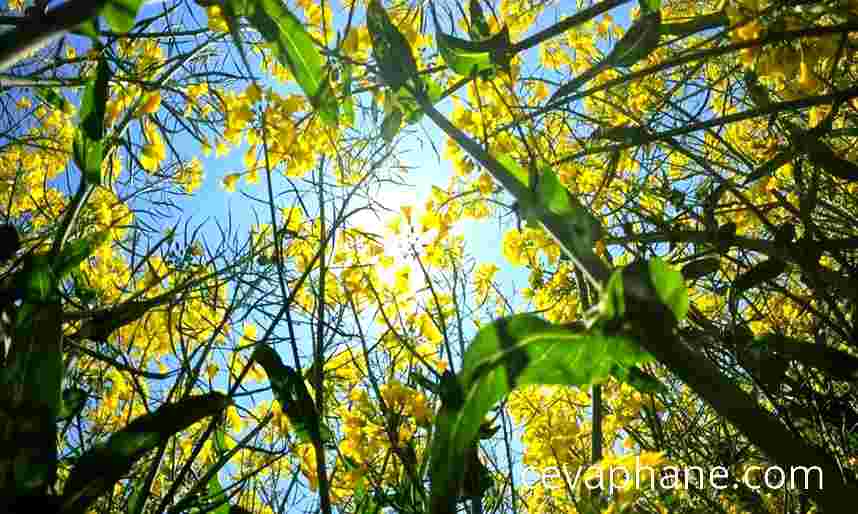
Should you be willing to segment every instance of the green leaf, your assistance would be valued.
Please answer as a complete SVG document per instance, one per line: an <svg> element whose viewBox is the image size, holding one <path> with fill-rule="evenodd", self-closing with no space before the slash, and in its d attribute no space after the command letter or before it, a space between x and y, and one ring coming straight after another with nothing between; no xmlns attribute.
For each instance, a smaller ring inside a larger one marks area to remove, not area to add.
<svg viewBox="0 0 858 514"><path fill-rule="evenodd" d="M627 383L642 393L658 393L667 391L667 387L656 378L640 369L637 365L627 368L620 368L613 376L619 381Z"/></svg>
<svg viewBox="0 0 858 514"><path fill-rule="evenodd" d="M225 430L223 426L219 426L219 427L215 429L214 436L214 444L219 456L223 456L228 450L226 446L226 435Z"/></svg>
<svg viewBox="0 0 858 514"><path fill-rule="evenodd" d="M498 69L508 71L510 67L509 50L511 46L508 28L504 26L499 33L484 41L469 41L451 36L438 32L437 37L439 48L439 52L447 65L456 73L463 76L479 75L485 79L490 79L495 75Z"/></svg>
<svg viewBox="0 0 858 514"><path fill-rule="evenodd" d="M507 154L501 154L495 159L500 163L517 179L526 187L530 187L529 180L529 174L517 161Z"/></svg>
<svg viewBox="0 0 858 514"><path fill-rule="evenodd" d="M34 254L27 257L25 260L24 266L18 278L18 287L26 303L40 303L47 300L54 293L55 283L55 275L52 266L52 261L50 256L46 254Z"/></svg>
<svg viewBox="0 0 858 514"><path fill-rule="evenodd" d="M658 0L641 0L642 12L641 16L615 45L607 59L612 65L626 67L630 67L647 57L657 47L660 37L661 14L657 7L653 9L646 8L647 3L658 6Z"/></svg>
<svg viewBox="0 0 858 514"><path fill-rule="evenodd" d="M98 40L99 36L98 31L98 17L94 17L82 23L73 29L71 33L83 36L88 37L94 40Z"/></svg>
<svg viewBox="0 0 858 514"><path fill-rule="evenodd" d="M397 92L410 79L418 79L418 69L411 48L404 36L392 22L379 0L370 0L367 11L367 24L373 48L373 55L379 68L382 78L389 87ZM417 89L422 87L423 82L418 80L414 85Z"/></svg>
<svg viewBox="0 0 858 514"><path fill-rule="evenodd" d="M230 504L216 473L209 481L208 485L209 501L213 504L219 504L214 510L208 511L214 514L230 514Z"/></svg>
<svg viewBox="0 0 858 514"><path fill-rule="evenodd" d="M498 68L508 71L511 57L511 45L508 27L504 26L501 31L487 39L469 41L443 33L438 22L434 4L431 4L432 14L440 54L448 66L456 73L463 76L472 76L477 74L487 79L493 77Z"/></svg>
<svg viewBox="0 0 858 514"><path fill-rule="evenodd" d="M417 99L405 88L401 88L397 93L397 98L400 107L403 111L403 117L406 124L412 124L417 122L423 117L424 113ZM440 86L435 82L425 77L421 82L422 83L421 90L425 92L430 102L434 104L439 101L443 93Z"/></svg>
<svg viewBox="0 0 858 514"><path fill-rule="evenodd" d="M323 121L334 128L338 122L338 104L329 80L328 74L324 71L322 57L312 38L298 18L279 0L228 0L226 2L235 14L246 17L252 26L259 31L263 38L274 46L276 56L281 63L287 66Z"/></svg>
<svg viewBox="0 0 858 514"><path fill-rule="evenodd" d="M153 412L136 418L126 427L110 436L106 442L91 449L81 456L72 470L66 483L61 502L63 514L83 514L93 502L130 471L135 462L156 447L167 442L169 438L204 418L221 413L231 402L225 394L214 392L202 395L191 396L177 402L163 405Z"/></svg>
<svg viewBox="0 0 858 514"><path fill-rule="evenodd" d="M15 431L15 446L3 449L8 458L4 459L7 483L14 484L15 493L21 497L44 494L48 487L56 481L57 450L56 445L56 421L62 401L61 387L64 369L62 354L62 307L58 296L52 294L49 300L35 304L26 300L19 309L16 324L15 351L10 353L4 367L0 369L0 387L4 392L5 408L16 413L13 419L9 419L5 426Z"/></svg>
<svg viewBox="0 0 858 514"><path fill-rule="evenodd" d="M639 0L639 4L642 12L649 12L658 11L661 6L661 0Z"/></svg>
<svg viewBox="0 0 858 514"><path fill-rule="evenodd" d="M579 333L563 327L552 325L532 314L523 314L497 320L481 328L465 353L463 367L456 381L465 395L460 402L444 401L436 419L436 434L432 449L430 469L432 486L432 512L450 512L458 489L464 478L460 463L478 435L485 416L495 404L516 388L532 384L571 385L580 387L602 382L611 376L626 376L629 372L623 370L639 363L652 361L652 357L629 338L608 336L597 332Z"/></svg>
<svg viewBox="0 0 858 514"><path fill-rule="evenodd" d="M551 104L573 93L604 70L613 67L630 67L647 57L658 46L660 35L661 15L659 10L649 11L645 0L641 2L642 16L630 27L605 58L575 78L558 88L547 103ZM647 0L654 4L658 0Z"/></svg>
<svg viewBox="0 0 858 514"><path fill-rule="evenodd" d="M333 436L329 428L322 423L316 406L306 387L303 377L291 367L284 364L274 349L264 344L258 344L250 360L260 363L265 370L271 384L275 396L299 438L305 442L312 442L318 440L325 442L332 442Z"/></svg>
<svg viewBox="0 0 858 514"><path fill-rule="evenodd" d="M673 269L660 258L656 257L648 261L649 271L652 283L659 298L665 305L669 307L676 317L677 321L683 320L687 314L689 307L689 303L686 285L681 272Z"/></svg>
<svg viewBox="0 0 858 514"><path fill-rule="evenodd" d="M36 94L51 106L59 110L64 111L69 103L68 100L54 89L46 87L38 87L36 90Z"/></svg>
<svg viewBox="0 0 858 514"><path fill-rule="evenodd" d="M58 419L63 420L69 419L75 416L82 411L88 398L88 394L85 390L75 387L64 389L62 395L62 403L59 409L58 415Z"/></svg>
<svg viewBox="0 0 858 514"><path fill-rule="evenodd" d="M89 81L83 93L80 112L81 124L76 132L73 146L75 163L83 174L86 181L93 185L101 185L101 169L104 151L102 138L104 134L104 119L108 94L108 85L111 73L106 60L102 55L99 61L96 72L96 77Z"/></svg>
<svg viewBox="0 0 858 514"><path fill-rule="evenodd" d="M469 5L469 12L470 18L469 33L471 40L476 41L489 38L490 36L490 28L479 0L470 0Z"/></svg>
<svg viewBox="0 0 858 514"><path fill-rule="evenodd" d="M115 31L121 33L126 33L134 26L134 22L140 7L144 1L140 0L111 0L106 3L101 12L110 27Z"/></svg>
<svg viewBox="0 0 858 514"><path fill-rule="evenodd" d="M104 230L73 241L65 245L62 250L55 263L54 268L57 278L61 279L69 273L77 269L80 264L87 258L93 254L97 248L106 242L110 236L110 230Z"/></svg>
<svg viewBox="0 0 858 514"><path fill-rule="evenodd" d="M625 314L625 298L621 270L616 270L610 277L603 291L600 301L600 314L603 319L610 320L621 317Z"/></svg>
<svg viewBox="0 0 858 514"><path fill-rule="evenodd" d="M343 67L344 76L342 111L342 119L346 125L350 127L353 126L355 118L354 105L354 101L351 90L352 82L352 65L349 63L345 63Z"/></svg>
<svg viewBox="0 0 858 514"><path fill-rule="evenodd" d="M402 121L403 115L402 111L398 107L394 107L385 116L382 123L382 137L387 143L391 143L400 129Z"/></svg>

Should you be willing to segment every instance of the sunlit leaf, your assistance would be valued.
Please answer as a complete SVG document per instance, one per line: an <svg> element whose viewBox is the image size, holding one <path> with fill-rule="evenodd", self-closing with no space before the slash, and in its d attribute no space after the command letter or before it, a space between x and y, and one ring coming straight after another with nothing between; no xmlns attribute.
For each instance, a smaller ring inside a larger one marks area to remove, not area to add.
<svg viewBox="0 0 858 514"><path fill-rule="evenodd" d="M122 430L111 435L107 441L89 450L80 458L72 469L64 489L61 505L65 514L83 514L94 501L108 490L131 469L134 463L152 449L166 442L170 437L207 417L219 414L230 404L229 398L222 393L212 392L204 395L188 397L177 402L163 405L154 412L138 417Z"/></svg>
<svg viewBox="0 0 858 514"><path fill-rule="evenodd" d="M431 458L432 512L451 512L458 488L464 478L461 466L453 464L463 461L466 451L477 438L486 413L499 401L516 388L532 384L547 384L583 386L601 382L612 376L628 374L620 371L642 362L648 362L653 359L630 339L604 335L596 332L584 333L553 325L531 314L523 314L500 319L481 328L465 353L463 367L456 380L463 394L462 401L442 400L442 406L436 418L436 429ZM457 395L445 395L453 399Z"/></svg>
<svg viewBox="0 0 858 514"><path fill-rule="evenodd" d="M346 63L343 67L344 79L342 109L342 119L346 126L352 126L355 120L354 101L352 94L352 67L350 63Z"/></svg>
<svg viewBox="0 0 858 514"><path fill-rule="evenodd" d="M102 9L101 13L114 31L122 33L128 32L134 26L134 22L140 7L143 3L143 0L109 0Z"/></svg>
<svg viewBox="0 0 858 514"><path fill-rule="evenodd" d="M329 428L322 423L314 401L307 390L303 377L291 367L284 364L275 350L265 344L258 344L252 356L251 360L259 363L266 371L274 393L283 410L300 439L305 442L312 442L316 440L327 442L332 441L332 434Z"/></svg>
<svg viewBox="0 0 858 514"><path fill-rule="evenodd" d="M209 481L208 485L209 503L218 505L215 509L210 511L214 514L230 514L230 504L216 473Z"/></svg>
<svg viewBox="0 0 858 514"><path fill-rule="evenodd" d="M489 78L494 75L498 68L508 71L510 62L510 51L511 45L508 27L504 26L498 33L486 39L478 40L467 40L443 33L438 22L434 4L432 4L432 14L435 27L439 51L446 64L456 73L463 76L471 76L478 74L484 78Z"/></svg>
<svg viewBox="0 0 858 514"><path fill-rule="evenodd" d="M687 288L681 272L673 269L666 264L662 259L657 257L649 260L648 264L651 281L660 300L668 307L669 307L676 317L677 321L683 320L687 314L689 306Z"/></svg>
<svg viewBox="0 0 858 514"><path fill-rule="evenodd" d="M397 91L410 79L419 77L416 62L409 44L403 35L390 19L379 0L370 0L367 11L367 23L373 48L373 54L384 81L392 90ZM421 87L422 82L416 82L414 87Z"/></svg>
<svg viewBox="0 0 858 514"><path fill-rule="evenodd" d="M480 0L469 0L469 7L470 22L469 27L469 33L471 40L476 41L486 39L490 37L490 28L481 5Z"/></svg>
<svg viewBox="0 0 858 514"><path fill-rule="evenodd" d="M385 116L382 123L382 137L387 143L391 143L400 129L403 115L401 110L397 107L393 107Z"/></svg>
<svg viewBox="0 0 858 514"><path fill-rule="evenodd" d="M331 126L336 126L338 122L338 104L329 80L328 73L324 70L322 57L312 38L298 18L279 0L228 0L227 3L235 14L247 18L250 23L262 36L267 42L273 44L278 61L286 65L324 122Z"/></svg>
<svg viewBox="0 0 858 514"><path fill-rule="evenodd" d="M96 71L96 76L87 84L82 97L80 113L81 123L75 135L74 144L74 155L75 163L82 172L86 180L92 185L101 185L101 170L104 153L104 147L102 139L104 135L104 118L108 93L108 85L111 74L106 58L102 56L99 60Z"/></svg>

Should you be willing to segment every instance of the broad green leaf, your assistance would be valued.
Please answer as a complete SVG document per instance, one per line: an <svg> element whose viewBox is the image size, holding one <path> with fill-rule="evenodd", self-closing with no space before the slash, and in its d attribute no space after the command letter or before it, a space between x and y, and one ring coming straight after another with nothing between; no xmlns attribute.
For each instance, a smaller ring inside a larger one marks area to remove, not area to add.
<svg viewBox="0 0 858 514"><path fill-rule="evenodd" d="M94 40L98 40L99 36L98 31L98 17L94 17L82 23L73 29L71 33L83 36L88 37Z"/></svg>
<svg viewBox="0 0 858 514"><path fill-rule="evenodd" d="M621 382L627 383L642 393L653 393L666 392L667 387L656 378L640 369L637 365L627 368L621 368L614 373L614 378Z"/></svg>
<svg viewBox="0 0 858 514"><path fill-rule="evenodd" d="M522 183L525 187L529 187L529 173L521 165L510 156L506 154L503 154L496 157L497 161L501 163L510 173Z"/></svg>
<svg viewBox="0 0 858 514"><path fill-rule="evenodd" d="M470 18L469 33L471 40L476 41L486 39L490 37L490 28L479 0L470 0L469 5L469 14Z"/></svg>
<svg viewBox="0 0 858 514"><path fill-rule="evenodd" d="M621 270L616 270L610 277L603 290L600 300L600 317L605 320L611 320L615 318L623 316L625 312L625 298Z"/></svg>
<svg viewBox="0 0 858 514"><path fill-rule="evenodd" d="M127 509L128 514L140 514L142 511L151 492L145 489L145 477L140 477L134 481L133 490L128 500Z"/></svg>
<svg viewBox="0 0 858 514"><path fill-rule="evenodd" d="M26 303L39 303L48 299L52 294L54 290L56 280L54 271L52 267L52 261L50 256L46 254L34 254L26 258L23 269L18 277L18 286Z"/></svg>
<svg viewBox="0 0 858 514"><path fill-rule="evenodd" d="M597 332L579 333L566 328L552 325L532 314L523 314L497 320L481 329L465 353L463 367L456 381L464 394L461 402L444 401L436 419L436 434L431 456L432 508L434 512L449 512L459 484L463 479L461 466L450 464L462 462L466 451L478 436L484 417L495 404L516 388L536 384L585 386L603 381L612 376L625 376L630 373L624 370L642 362L650 362L652 358L629 338L608 336Z"/></svg>
<svg viewBox="0 0 858 514"><path fill-rule="evenodd" d="M484 78L491 78L496 72L498 68L509 71L511 45L508 28L504 26L498 33L486 39L468 41L442 32L434 5L431 4L432 17L434 22L439 51L446 64L456 73L463 76L472 76L478 74Z"/></svg>
<svg viewBox="0 0 858 514"><path fill-rule="evenodd" d="M101 185L101 170L104 153L104 147L102 139L104 134L104 118L108 93L108 85L111 73L106 60L102 55L97 66L96 77L89 81L83 93L80 112L81 124L76 132L73 146L75 163L81 171L87 182L93 185Z"/></svg>
<svg viewBox="0 0 858 514"><path fill-rule="evenodd" d="M424 113L416 99L406 88L402 88L397 92L397 97L400 107L403 112L403 117L406 124L412 124L417 122L423 117ZM432 104L436 103L440 100L443 93L442 89L437 83L426 77L421 81L422 85L422 89L427 95L429 100Z"/></svg>
<svg viewBox="0 0 858 514"><path fill-rule="evenodd" d="M104 230L73 241L65 245L57 259L53 268L58 279L62 279L67 274L77 269L80 264L87 258L93 254L97 248L109 239L110 235L110 230Z"/></svg>
<svg viewBox="0 0 858 514"><path fill-rule="evenodd" d="M134 26L134 22L140 7L143 3L143 0L108 0L103 8L101 12L110 27L115 31L121 33L126 33Z"/></svg>
<svg viewBox="0 0 858 514"><path fill-rule="evenodd" d="M689 303L686 285L681 272L671 268L661 259L657 257L649 260L649 271L652 283L657 293L659 298L665 305L669 307L676 317L677 321L682 321L687 314L689 307Z"/></svg>
<svg viewBox="0 0 858 514"><path fill-rule="evenodd" d="M246 17L252 26L259 31L263 38L274 47L278 60L286 65L324 122L335 127L338 122L338 105L328 75L323 68L322 57L312 38L298 18L289 10L281 0L228 0L227 3L237 15Z"/></svg>
<svg viewBox="0 0 858 514"><path fill-rule="evenodd" d="M321 422L319 414L315 404L307 389L302 375L289 366L284 365L277 352L265 344L258 344L250 360L260 363L265 370L271 384L275 396L299 438L305 442L312 442L318 440L329 443L333 437L330 429Z"/></svg>
<svg viewBox="0 0 858 514"><path fill-rule="evenodd" d="M456 73L463 76L479 75L484 78L492 78L498 69L508 70L510 62L508 51L511 45L508 28L504 26L499 33L484 41L470 41L444 34L438 31L436 35L440 54L448 66Z"/></svg>
<svg viewBox="0 0 858 514"><path fill-rule="evenodd" d="M391 143L400 129L402 121L403 115L402 111L398 107L394 107L384 117L382 124L382 137L387 143Z"/></svg>
<svg viewBox="0 0 858 514"><path fill-rule="evenodd" d="M639 0L639 4L642 12L653 11L658 11L661 6L661 0Z"/></svg>
<svg viewBox="0 0 858 514"><path fill-rule="evenodd" d="M657 5L658 0L642 0L642 14L615 45L606 60L613 66L630 67L647 57L657 46L660 38L661 16L660 9L650 9L643 7L651 3Z"/></svg>
<svg viewBox="0 0 858 514"><path fill-rule="evenodd" d="M75 387L64 389L62 395L62 403L59 410L58 419L65 420L73 417L82 411L88 398L88 394L85 390Z"/></svg>
<svg viewBox="0 0 858 514"><path fill-rule="evenodd" d="M344 77L342 111L342 118L346 126L352 127L355 119L354 104L354 100L352 96L352 65L349 63L345 63L343 69Z"/></svg>
<svg viewBox="0 0 858 514"><path fill-rule="evenodd" d="M373 48L373 54L384 81L392 89L397 92L410 79L417 79L418 73L416 62L409 44L403 35L391 21L379 0L370 0L367 11L367 24ZM413 85L418 88L422 87L423 81L418 81Z"/></svg>
<svg viewBox="0 0 858 514"><path fill-rule="evenodd" d="M209 501L212 504L216 504L218 505L214 510L208 511L214 514L230 514L230 504L216 473L209 481L208 485Z"/></svg>
<svg viewBox="0 0 858 514"><path fill-rule="evenodd" d="M606 57L596 64L557 89L547 102L551 104L558 100L575 92L590 80L605 70L614 67L630 67L647 57L658 45L661 32L661 15L660 10L650 10L645 7L648 0L641 0L642 14L614 46Z"/></svg>
<svg viewBox="0 0 858 514"><path fill-rule="evenodd" d="M16 413L13 418L5 420L4 426L15 431L15 447L3 449L7 456L5 469L12 472L4 477L9 484L14 483L15 493L21 497L44 494L48 487L56 481L56 421L62 401L61 387L63 374L62 343L62 309L59 297L52 294L48 300L36 304L26 300L19 308L15 332L15 351L10 353L4 367L0 368L0 387L3 391L5 408Z"/></svg>
<svg viewBox="0 0 858 514"><path fill-rule="evenodd" d="M70 474L65 486L61 502L63 514L83 514L95 500L107 491L131 469L134 463L148 452L178 433L204 418L221 413L231 402L225 394L215 392L202 395L188 397L177 402L163 405L154 412L138 417L123 429L110 436L107 441L87 451L77 462Z"/></svg>
<svg viewBox="0 0 858 514"><path fill-rule="evenodd" d="M214 442L215 448L220 456L224 455L228 450L226 443L226 437L225 430L223 426L218 426L214 432Z"/></svg>

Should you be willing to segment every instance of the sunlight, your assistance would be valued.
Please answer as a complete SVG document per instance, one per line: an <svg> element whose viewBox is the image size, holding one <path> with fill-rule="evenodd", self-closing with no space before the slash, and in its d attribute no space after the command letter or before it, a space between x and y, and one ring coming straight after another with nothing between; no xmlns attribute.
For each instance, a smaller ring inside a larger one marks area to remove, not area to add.
<svg viewBox="0 0 858 514"><path fill-rule="evenodd" d="M420 265L413 256L411 248L430 242L438 232L434 229L423 233L416 233L423 210L418 204L418 197L415 192L401 189L387 189L377 193L372 200L375 207L374 211L369 209L358 212L350 217L350 226L378 236L381 242L385 255L393 258L393 264L386 267L382 265L377 268L378 276L386 283L394 283L397 277L397 273L406 267L410 269L409 278L409 290L413 292L425 286L426 282L420 269ZM411 221L410 225L404 213L411 207Z"/></svg>

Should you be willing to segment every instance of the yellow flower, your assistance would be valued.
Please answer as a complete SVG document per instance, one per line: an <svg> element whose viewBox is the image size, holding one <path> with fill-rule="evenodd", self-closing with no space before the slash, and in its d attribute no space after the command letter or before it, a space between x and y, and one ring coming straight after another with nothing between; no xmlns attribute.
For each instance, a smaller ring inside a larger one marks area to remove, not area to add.
<svg viewBox="0 0 858 514"><path fill-rule="evenodd" d="M217 374L219 370L219 366L211 361L206 367L206 374L208 375L209 379L209 380L213 380L214 378Z"/></svg>
<svg viewBox="0 0 858 514"><path fill-rule="evenodd" d="M257 338L257 332L256 325L252 324L247 324L245 327L244 333L242 336L242 344L252 344L256 342Z"/></svg>
<svg viewBox="0 0 858 514"><path fill-rule="evenodd" d="M800 69L798 83L799 87L805 92L812 93L816 91L819 86L819 82L813 74L805 60L802 60L800 64Z"/></svg>
<svg viewBox="0 0 858 514"><path fill-rule="evenodd" d="M252 103L256 103L262 99L262 90L258 85L254 83L247 87L245 91L245 94Z"/></svg>
<svg viewBox="0 0 858 514"><path fill-rule="evenodd" d="M736 35L739 39L744 41L757 39L761 36L763 28L761 23L756 19L746 23L737 29L736 30Z"/></svg>
<svg viewBox="0 0 858 514"><path fill-rule="evenodd" d="M145 114L150 114L158 111L160 107L161 101L161 97L160 92L156 91L147 96L146 100L141 105L135 114L139 117Z"/></svg>
<svg viewBox="0 0 858 514"><path fill-rule="evenodd" d="M494 188L494 184L491 176L487 172L480 175L477 181L477 186L481 194L488 196L493 192Z"/></svg>
<svg viewBox="0 0 858 514"><path fill-rule="evenodd" d="M244 423L239 414L235 406L232 405L227 408L226 415L226 419L227 423L234 432L241 432Z"/></svg>
<svg viewBox="0 0 858 514"><path fill-rule="evenodd" d="M227 175L223 180L222 184L224 188L227 192L234 192L236 188L237 181L238 181L241 175L237 173Z"/></svg>
<svg viewBox="0 0 858 514"><path fill-rule="evenodd" d="M525 243L520 232L516 229L511 229L504 235L502 243L502 250L504 257L514 265L527 265L529 261L528 260L524 245Z"/></svg>

